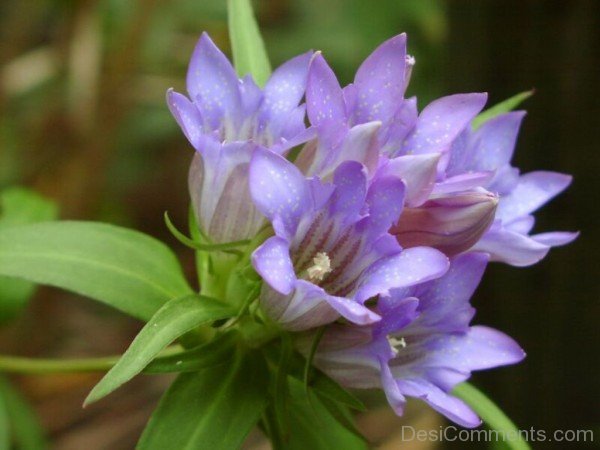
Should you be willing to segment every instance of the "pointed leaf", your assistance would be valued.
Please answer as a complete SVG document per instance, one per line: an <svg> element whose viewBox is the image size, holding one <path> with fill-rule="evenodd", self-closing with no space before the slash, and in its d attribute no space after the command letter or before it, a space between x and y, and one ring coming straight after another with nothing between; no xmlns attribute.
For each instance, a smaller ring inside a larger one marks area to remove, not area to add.
<svg viewBox="0 0 600 450"><path fill-rule="evenodd" d="M93 389L85 400L86 405L100 399L113 391L142 371L166 346L184 334L200 325L217 320L232 317L237 311L229 306L213 299L192 295L170 300L161 308L156 313L144 327L118 362Z"/></svg>
<svg viewBox="0 0 600 450"><path fill-rule="evenodd" d="M291 396L290 405L290 424L291 434L285 450L329 450L333 449L356 450L368 449L366 442L350 431L335 418L331 414L318 397L311 393L310 402L306 394L302 382L290 376L289 383Z"/></svg>
<svg viewBox="0 0 600 450"><path fill-rule="evenodd" d="M167 300L193 293L184 278L179 264L174 254L161 242L142 233L110 225L90 222L61 221L27 225L19 227L0 228L0 275L20 278L69 290L102 302L142 320L148 320Z"/></svg>
<svg viewBox="0 0 600 450"><path fill-rule="evenodd" d="M230 362L233 358L236 341L236 333L224 333L207 343L188 350L167 356L157 357L144 369L143 373L167 373L194 372L218 365Z"/></svg>
<svg viewBox="0 0 600 450"><path fill-rule="evenodd" d="M233 54L234 64L237 72L240 78L247 74L251 74L255 81L260 87L264 86L271 73L271 68L267 53L252 8L250 0L228 0L228 21L230 38Z"/></svg>
<svg viewBox="0 0 600 450"><path fill-rule="evenodd" d="M205 449L216 450L229 450L239 448L245 438L262 414L266 405L268 374L264 360L257 352L243 354L240 350L231 364L224 364L198 372L183 374L178 377L163 397L157 409L152 416L137 446L137 450L162 450L171 448L181 450Z"/></svg>
<svg viewBox="0 0 600 450"><path fill-rule="evenodd" d="M519 431L515 424L502 412L500 408L496 405L484 394L472 385L468 383L461 383L455 387L452 393L467 403L481 418L488 427L507 435L519 436ZM531 448L525 440L507 440L503 442L509 448L515 450L530 450Z"/></svg>
<svg viewBox="0 0 600 450"><path fill-rule="evenodd" d="M534 94L533 90L522 92L499 103L489 108L481 113L473 119L472 124L473 129L477 129L485 122L499 115L513 110L514 109L525 100Z"/></svg>

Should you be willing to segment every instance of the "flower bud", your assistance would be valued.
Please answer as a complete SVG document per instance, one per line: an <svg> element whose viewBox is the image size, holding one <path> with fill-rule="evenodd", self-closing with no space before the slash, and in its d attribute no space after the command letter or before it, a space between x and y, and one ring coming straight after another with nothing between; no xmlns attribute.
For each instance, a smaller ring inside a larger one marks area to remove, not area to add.
<svg viewBox="0 0 600 450"><path fill-rule="evenodd" d="M190 167L189 180L189 186L192 202L198 225L203 235L209 238L211 242L218 243L229 242L247 239L251 239L265 222L264 218L253 205L248 189L248 166L251 154L251 145L241 145L232 152L225 146L214 151L219 151L218 157L212 159L210 154L205 157L197 152Z"/></svg>
<svg viewBox="0 0 600 450"><path fill-rule="evenodd" d="M493 221L499 198L486 190L480 190L447 195L429 200L419 207L404 209L399 220L390 230L404 248L420 246L427 246L435 248L450 256L466 251L476 243L487 230Z"/></svg>

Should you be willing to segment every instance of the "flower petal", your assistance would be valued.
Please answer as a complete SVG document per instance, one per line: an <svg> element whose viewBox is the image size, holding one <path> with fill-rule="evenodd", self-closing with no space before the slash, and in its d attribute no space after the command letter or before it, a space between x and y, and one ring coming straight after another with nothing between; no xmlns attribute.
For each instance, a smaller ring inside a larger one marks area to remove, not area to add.
<svg viewBox="0 0 600 450"><path fill-rule="evenodd" d="M403 379L397 381L400 389L403 394L421 399L430 405L431 407L459 425L469 428L473 428L481 425L481 420L474 411L461 400L446 393L432 383L422 379Z"/></svg>
<svg viewBox="0 0 600 450"><path fill-rule="evenodd" d="M264 99L263 110L265 115L272 117L281 114L289 113L297 107L305 92L309 63L314 53L311 51L293 58L285 63L275 70L267 82L264 89Z"/></svg>
<svg viewBox="0 0 600 450"><path fill-rule="evenodd" d="M579 236L579 232L548 232L531 236L531 240L532 239L539 243L553 247L558 246L562 246L568 244L572 242Z"/></svg>
<svg viewBox="0 0 600 450"><path fill-rule="evenodd" d="M372 266L361 276L362 282L355 297L361 303L376 295L389 295L390 290L414 285L440 277L448 270L449 264L448 258L437 250L427 247L416 247L404 250L400 253L380 260Z"/></svg>
<svg viewBox="0 0 600 450"><path fill-rule="evenodd" d="M406 187L406 192L405 199L406 205L411 207L420 205L428 199L433 190L437 173L437 167L441 154L436 153L421 155L407 155L398 157L391 160L384 168L385 173L390 173L402 179Z"/></svg>
<svg viewBox="0 0 600 450"><path fill-rule="evenodd" d="M492 227L470 250L488 253L491 261L498 261L507 263L511 265L520 267L534 264L544 258L549 251L550 247L529 237L508 229L496 223Z"/></svg>
<svg viewBox="0 0 600 450"><path fill-rule="evenodd" d="M280 220L289 236L293 235L302 214L312 206L309 184L301 172L291 163L284 158L268 150L261 148L257 148L252 157L249 172L250 191L256 207L271 221Z"/></svg>
<svg viewBox="0 0 600 450"><path fill-rule="evenodd" d="M572 180L571 176L555 172L539 171L535 171L521 176L517 185L509 195L502 197L498 208L496 217L504 221L508 221L529 214L537 209L568 187Z"/></svg>
<svg viewBox="0 0 600 450"><path fill-rule="evenodd" d="M255 269L264 280L274 289L282 294L288 295L294 287L296 277L291 259L289 253L289 243L284 239L276 236L272 236L252 253L252 263Z"/></svg>
<svg viewBox="0 0 600 450"><path fill-rule="evenodd" d="M488 96L483 93L474 93L472 94L459 94L443 97L430 103L420 114L415 127L405 142L403 153L411 153L418 154L448 151L453 141L482 109Z"/></svg>
<svg viewBox="0 0 600 450"><path fill-rule="evenodd" d="M223 117L233 117L240 107L240 95L237 76L231 64L224 54L219 50L207 34L203 33L192 55L187 74L187 89L192 100L199 103L202 111L207 113L205 119L210 120L213 127L218 127Z"/></svg>
<svg viewBox="0 0 600 450"><path fill-rule="evenodd" d="M400 216L404 206L405 190L405 184L401 179L394 176L378 176L372 182L367 193L368 217L368 228L364 231L374 238L390 229L392 224L396 222Z"/></svg>
<svg viewBox="0 0 600 450"><path fill-rule="evenodd" d="M307 84L306 97L307 111L311 124L317 126L332 127L336 129L347 127L348 118L342 90L335 75L321 54L317 52L310 65Z"/></svg>
<svg viewBox="0 0 600 450"><path fill-rule="evenodd" d="M500 115L487 121L475 132L468 138L468 144L460 148L452 147L451 157L447 172L449 176L457 175L471 171L493 171L509 163L512 157L521 123L525 115L525 111L515 111Z"/></svg>
<svg viewBox="0 0 600 450"><path fill-rule="evenodd" d="M203 126L202 117L196 106L183 95L169 89L167 92L166 96L168 107L190 143L198 150L199 138L203 133Z"/></svg>
<svg viewBox="0 0 600 450"><path fill-rule="evenodd" d="M382 44L365 60L356 73L355 82L357 97L355 116L356 123L363 123L375 120L385 121L390 120L402 102L406 86L405 78L406 66L406 34L401 34L388 40Z"/></svg>

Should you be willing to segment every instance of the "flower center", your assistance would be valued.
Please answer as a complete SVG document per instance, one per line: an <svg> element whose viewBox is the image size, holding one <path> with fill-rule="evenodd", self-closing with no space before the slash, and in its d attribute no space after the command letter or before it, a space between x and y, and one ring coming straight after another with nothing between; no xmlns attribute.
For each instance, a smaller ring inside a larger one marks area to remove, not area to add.
<svg viewBox="0 0 600 450"><path fill-rule="evenodd" d="M394 353L394 356L398 354L400 349L402 349L406 348L407 344L404 337L397 338L397 337L392 336L388 336L388 341Z"/></svg>
<svg viewBox="0 0 600 450"><path fill-rule="evenodd" d="M313 259L313 265L307 269L307 274L310 281L315 283L323 280L327 274L328 274L332 271L330 257L324 252L318 252Z"/></svg>

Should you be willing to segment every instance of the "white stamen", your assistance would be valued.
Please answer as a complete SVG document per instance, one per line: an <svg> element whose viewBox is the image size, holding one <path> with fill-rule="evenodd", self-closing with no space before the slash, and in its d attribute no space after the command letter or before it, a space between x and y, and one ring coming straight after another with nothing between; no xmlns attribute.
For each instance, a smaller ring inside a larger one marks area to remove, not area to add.
<svg viewBox="0 0 600 450"><path fill-rule="evenodd" d="M399 351L400 348L406 348L407 344L404 337L398 338L392 336L388 336L388 341L395 355L397 355Z"/></svg>
<svg viewBox="0 0 600 450"><path fill-rule="evenodd" d="M311 281L322 281L326 275L332 271L330 259L327 254L323 252L319 252L313 259L313 266L309 267L307 271L308 276Z"/></svg>

